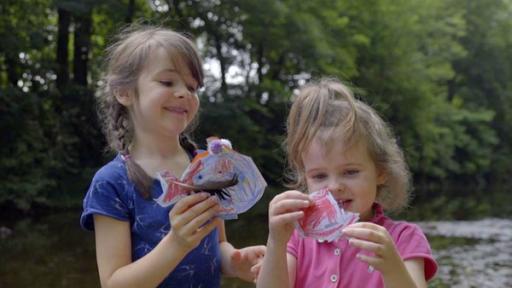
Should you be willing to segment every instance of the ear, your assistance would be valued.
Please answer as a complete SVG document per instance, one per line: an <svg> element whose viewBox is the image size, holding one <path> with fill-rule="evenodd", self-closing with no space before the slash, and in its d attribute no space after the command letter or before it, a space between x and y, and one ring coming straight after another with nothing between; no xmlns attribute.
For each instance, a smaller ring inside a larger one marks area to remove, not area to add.
<svg viewBox="0 0 512 288"><path fill-rule="evenodd" d="M117 101L122 105L126 107L128 107L132 105L134 97L132 93L128 90L124 89L119 89L114 92L114 96L115 95Z"/></svg>
<svg viewBox="0 0 512 288"><path fill-rule="evenodd" d="M385 169L377 167L377 185L381 185L385 183L387 181L388 177L388 175Z"/></svg>

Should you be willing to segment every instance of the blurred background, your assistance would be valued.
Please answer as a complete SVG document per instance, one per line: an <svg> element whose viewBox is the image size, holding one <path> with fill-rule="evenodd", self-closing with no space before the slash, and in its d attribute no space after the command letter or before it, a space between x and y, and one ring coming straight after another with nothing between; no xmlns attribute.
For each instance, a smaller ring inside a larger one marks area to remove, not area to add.
<svg viewBox="0 0 512 288"><path fill-rule="evenodd" d="M96 117L95 94L103 67L103 51L119 28L133 22L162 25L193 35L203 57L206 74L205 86L201 91L201 121L193 136L202 147L207 136L216 135L231 139L236 149L253 157L270 185L262 200L238 220L228 222L228 237L237 247L265 243L267 234L266 215L268 201L283 189L284 154L281 147L290 99L296 89L311 79L324 75L336 76L351 86L359 97L374 106L394 128L414 176L414 196L409 209L392 217L417 222L427 234L440 265L439 274L429 287L512 287L512 70L512 0L373 0L365 1L337 0L283 1L259 0L186 0L101 0L3 0L0 4L0 238L0 287L100 287L95 262L93 233L82 231L79 226L82 199L94 172L114 156L105 152L106 144ZM254 287L248 283L224 279L222 287Z"/></svg>

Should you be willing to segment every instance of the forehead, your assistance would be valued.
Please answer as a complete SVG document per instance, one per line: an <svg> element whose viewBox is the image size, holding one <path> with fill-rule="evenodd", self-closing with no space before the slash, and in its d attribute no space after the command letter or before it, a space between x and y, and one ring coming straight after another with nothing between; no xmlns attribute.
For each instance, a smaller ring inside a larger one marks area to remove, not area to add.
<svg viewBox="0 0 512 288"><path fill-rule="evenodd" d="M163 47L158 47L153 49L149 54L146 64L141 72L150 75L156 75L160 73L171 72L176 72L185 79L190 82L196 82L192 75L190 70L186 62L176 52L166 51Z"/></svg>
<svg viewBox="0 0 512 288"><path fill-rule="evenodd" d="M335 143L328 150L328 147L323 139L316 137L302 155L302 159L305 167L315 165L324 162L343 162L358 163L364 161L371 160L365 141L358 140L347 144L342 141Z"/></svg>
<svg viewBox="0 0 512 288"><path fill-rule="evenodd" d="M147 59L146 63L143 68L143 73L147 73L151 74L156 73L167 68L176 68L172 58L170 54L162 48L158 47L159 48L153 48L150 52Z"/></svg>

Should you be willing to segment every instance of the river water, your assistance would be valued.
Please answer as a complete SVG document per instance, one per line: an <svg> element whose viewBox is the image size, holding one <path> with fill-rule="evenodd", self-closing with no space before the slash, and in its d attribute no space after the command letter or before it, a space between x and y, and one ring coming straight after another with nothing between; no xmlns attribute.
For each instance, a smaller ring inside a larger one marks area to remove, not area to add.
<svg viewBox="0 0 512 288"><path fill-rule="evenodd" d="M447 221L425 222L418 223L429 237L435 239L452 239L455 244L438 247L433 252L439 264L437 278L451 287L512 287L512 219L485 219L476 221ZM434 249L437 242L432 241Z"/></svg>
<svg viewBox="0 0 512 288"><path fill-rule="evenodd" d="M94 252L94 238L92 233L81 230L78 223L79 212L61 213L40 218L30 218L7 222L0 218L0 288L34 287L75 287L99 287ZM436 279L429 284L429 288L438 287L512 287L512 219L485 219L476 221L450 221L422 222L418 223L426 233L432 246L434 254L440 266ZM265 243L267 230L264 218L259 219L229 221L227 227L228 237L233 244L238 247ZM253 287L255 285L231 279L223 279L222 288Z"/></svg>

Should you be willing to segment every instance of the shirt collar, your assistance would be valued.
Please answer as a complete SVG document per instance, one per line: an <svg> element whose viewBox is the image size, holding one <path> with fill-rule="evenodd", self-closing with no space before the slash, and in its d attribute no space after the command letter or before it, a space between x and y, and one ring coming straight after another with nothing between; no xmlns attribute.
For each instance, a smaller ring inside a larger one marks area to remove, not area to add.
<svg viewBox="0 0 512 288"><path fill-rule="evenodd" d="M385 216L383 210L383 208L380 203L374 202L372 206L372 209L374 214L372 218L369 222L371 222L377 224L382 224L383 221Z"/></svg>

